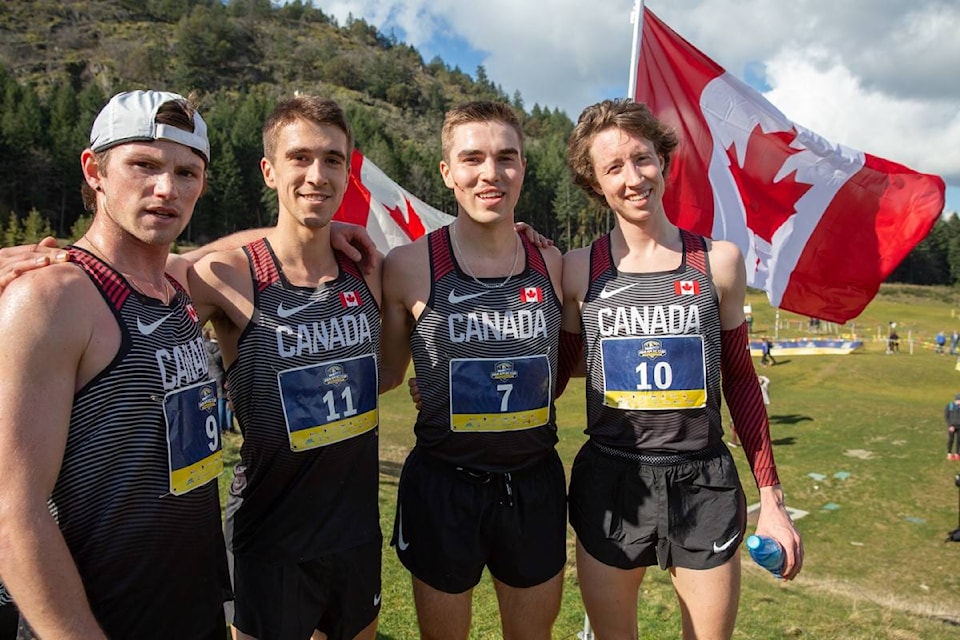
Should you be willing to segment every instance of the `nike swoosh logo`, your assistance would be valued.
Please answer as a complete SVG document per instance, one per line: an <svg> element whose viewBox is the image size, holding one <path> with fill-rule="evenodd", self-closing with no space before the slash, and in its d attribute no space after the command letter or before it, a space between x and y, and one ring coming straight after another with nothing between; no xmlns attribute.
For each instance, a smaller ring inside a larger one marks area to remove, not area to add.
<svg viewBox="0 0 960 640"><path fill-rule="evenodd" d="M285 308L282 301L277 308L277 315L281 318L287 318L298 313L320 301L319 297L310 300L306 303L292 308Z"/></svg>
<svg viewBox="0 0 960 640"><path fill-rule="evenodd" d="M405 541L403 537L402 514L402 505L398 510L398 535L397 546L400 551L405 551L409 547L409 543Z"/></svg>
<svg viewBox="0 0 960 640"><path fill-rule="evenodd" d="M141 334L145 336L149 336L169 318L173 315L173 311L155 321L145 325L142 320L137 316L137 327Z"/></svg>
<svg viewBox="0 0 960 640"><path fill-rule="evenodd" d="M723 551L730 547L730 545L734 543L739 536L739 533L737 533L725 543L719 546L715 541L713 544L713 549L714 553L718 553Z"/></svg>
<svg viewBox="0 0 960 640"><path fill-rule="evenodd" d="M464 301L472 299L477 298L486 294L487 292L485 291L457 296L454 290L451 290L448 296L448 302L451 304L457 304Z"/></svg>
<svg viewBox="0 0 960 640"><path fill-rule="evenodd" d="M379 605L381 601L381 595L382 594L378 593L374 596L373 603L374 607L379 606Z"/></svg>
<svg viewBox="0 0 960 640"><path fill-rule="evenodd" d="M613 296L623 292L635 286L640 283L631 283L612 290L607 290L605 285L603 290L600 292L599 297L601 299L606 299Z"/></svg>

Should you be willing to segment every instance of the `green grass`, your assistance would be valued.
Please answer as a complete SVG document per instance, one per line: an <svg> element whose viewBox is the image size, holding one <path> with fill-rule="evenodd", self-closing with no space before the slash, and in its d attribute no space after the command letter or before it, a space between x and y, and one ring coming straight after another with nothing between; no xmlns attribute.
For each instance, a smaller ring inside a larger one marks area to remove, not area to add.
<svg viewBox="0 0 960 640"><path fill-rule="evenodd" d="M928 345L935 333L960 327L960 303L954 291L886 286L856 322L835 328L838 333L855 333L868 340L860 352L846 356L778 356L778 365L763 370L771 380L771 430L778 467L789 506L810 512L797 523L804 538L806 558L802 575L792 583L779 583L746 559L739 617L734 639L768 640L777 638L931 640L960 638L960 544L943 542L947 533L958 526L960 491L954 482L960 463L945 460L944 406L960 388L954 357L936 355ZM400 465L413 442L414 410L404 387L381 397L381 507L384 536L389 541ZM383 575L384 589L379 638L398 640L418 637L409 576L385 542ZM639 604L640 637L653 639L679 637L679 610L666 573L653 569L647 573ZM568 467L583 440L583 382L575 380L558 403L561 457ZM755 318L754 333L792 337L806 335L804 317L781 311L779 328L774 325L776 315L760 294L750 293ZM571 549L566 576L563 607L554 629L554 639L575 638L584 621ZM487 577L475 591L472 639L500 638L496 600ZM883 343L872 340L892 319L898 322L904 352L886 356ZM741 449L734 451L750 504L758 497ZM234 456L240 438L227 434L228 465ZM914 354L908 354L907 334L914 338ZM839 471L851 474L845 480L833 477ZM827 476L818 483L808 473Z"/></svg>

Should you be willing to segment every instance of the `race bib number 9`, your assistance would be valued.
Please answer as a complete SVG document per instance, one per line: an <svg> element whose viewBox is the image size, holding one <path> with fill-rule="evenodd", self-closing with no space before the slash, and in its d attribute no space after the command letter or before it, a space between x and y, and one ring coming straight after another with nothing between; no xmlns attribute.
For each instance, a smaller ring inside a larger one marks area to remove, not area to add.
<svg viewBox="0 0 960 640"><path fill-rule="evenodd" d="M218 401L217 387L215 381L206 381L166 393L164 399L164 414L166 423L169 469L170 492L175 495L185 494L217 478L223 470L223 458L217 407Z"/></svg>
<svg viewBox="0 0 960 640"><path fill-rule="evenodd" d="M603 401L606 406L629 410L668 410L701 408L706 405L706 379L703 336L659 336L644 337L606 338L601 341L601 347L604 381Z"/></svg>
<svg viewBox="0 0 960 640"><path fill-rule="evenodd" d="M526 357L506 359L455 359L450 361L450 379L451 430L457 432L491 432L521 430L538 427L547 423L549 419L552 383L549 360L545 354Z"/></svg>
<svg viewBox="0 0 960 640"><path fill-rule="evenodd" d="M278 375L278 381L291 450L302 451L324 446L352 438L375 428L378 424L378 372L375 356L370 354L344 360L332 361L282 371Z"/></svg>

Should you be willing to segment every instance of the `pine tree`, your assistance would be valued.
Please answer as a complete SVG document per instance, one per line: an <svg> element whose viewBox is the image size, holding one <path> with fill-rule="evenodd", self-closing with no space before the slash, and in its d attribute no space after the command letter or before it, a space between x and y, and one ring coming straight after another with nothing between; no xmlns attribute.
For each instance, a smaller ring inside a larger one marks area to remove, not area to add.
<svg viewBox="0 0 960 640"><path fill-rule="evenodd" d="M4 230L3 245L6 247L15 246L22 243L23 231L18 216L14 211L11 211L8 218L7 224Z"/></svg>
<svg viewBox="0 0 960 640"><path fill-rule="evenodd" d="M24 221L21 239L21 244L31 244L36 243L45 237L53 235L52 229L48 220L42 216L36 208L32 208Z"/></svg>

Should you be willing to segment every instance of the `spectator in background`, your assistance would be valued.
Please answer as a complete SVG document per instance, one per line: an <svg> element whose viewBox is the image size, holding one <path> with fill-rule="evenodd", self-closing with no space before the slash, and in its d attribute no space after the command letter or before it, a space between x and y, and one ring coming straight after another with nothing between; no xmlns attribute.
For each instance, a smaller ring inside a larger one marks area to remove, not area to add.
<svg viewBox="0 0 960 640"><path fill-rule="evenodd" d="M891 354L899 351L899 336L896 330L896 322L890 322L889 327L890 327L888 337L887 354Z"/></svg>
<svg viewBox="0 0 960 640"><path fill-rule="evenodd" d="M943 331L939 331L936 335L935 339L936 347L936 353L942 355L945 353L946 339L945 335Z"/></svg>
<svg viewBox="0 0 960 640"><path fill-rule="evenodd" d="M772 355L773 342L765 335L762 339L761 351L762 349L761 366L776 365L776 362Z"/></svg>
<svg viewBox="0 0 960 640"><path fill-rule="evenodd" d="M949 354L953 355L958 355L958 344L960 344L960 333L955 329L952 333L951 337L950 348Z"/></svg>
<svg viewBox="0 0 960 640"><path fill-rule="evenodd" d="M960 460L960 394L957 394L952 402L947 404L945 410L945 419L947 426L947 460Z"/></svg>

